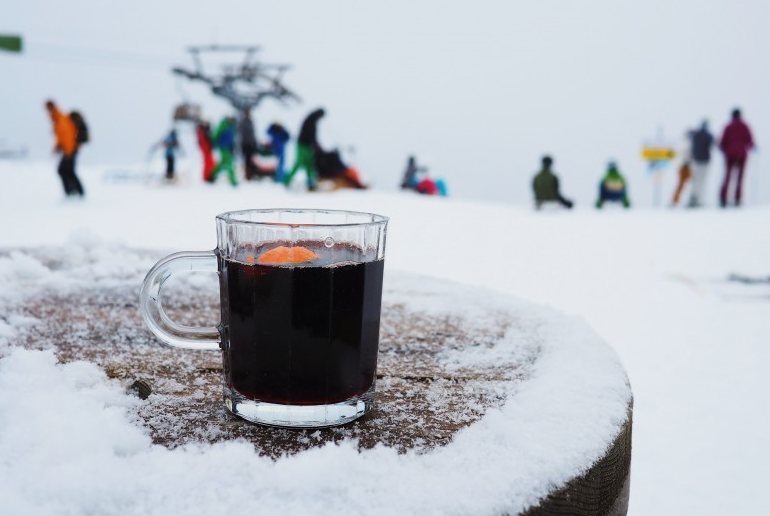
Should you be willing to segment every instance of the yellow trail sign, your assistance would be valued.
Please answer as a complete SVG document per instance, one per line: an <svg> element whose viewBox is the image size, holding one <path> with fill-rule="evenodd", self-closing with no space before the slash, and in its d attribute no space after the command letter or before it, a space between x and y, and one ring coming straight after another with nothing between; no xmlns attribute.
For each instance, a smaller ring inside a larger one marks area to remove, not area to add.
<svg viewBox="0 0 770 516"><path fill-rule="evenodd" d="M674 149L663 147L644 147L641 152L642 158L649 161L659 161L672 160L676 155Z"/></svg>

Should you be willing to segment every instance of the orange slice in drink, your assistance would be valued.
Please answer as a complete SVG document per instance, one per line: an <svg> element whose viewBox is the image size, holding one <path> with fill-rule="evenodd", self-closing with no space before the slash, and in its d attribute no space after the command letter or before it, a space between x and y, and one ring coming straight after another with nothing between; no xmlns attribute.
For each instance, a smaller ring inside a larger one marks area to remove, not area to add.
<svg viewBox="0 0 770 516"><path fill-rule="evenodd" d="M304 247L298 246L292 247L280 246L267 251L258 257L257 262L261 264L276 265L280 264L301 263L317 259L318 255L314 252Z"/></svg>

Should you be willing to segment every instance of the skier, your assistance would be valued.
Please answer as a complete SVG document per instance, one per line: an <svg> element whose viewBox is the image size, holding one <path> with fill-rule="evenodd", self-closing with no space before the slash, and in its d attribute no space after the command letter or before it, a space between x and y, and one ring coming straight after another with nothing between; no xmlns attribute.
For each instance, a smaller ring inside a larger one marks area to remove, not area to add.
<svg viewBox="0 0 770 516"><path fill-rule="evenodd" d="M276 182L282 182L286 173L285 168L285 149L290 137L288 132L279 122L274 122L267 128L267 133L270 138L272 150L278 161L276 166L274 178Z"/></svg>
<svg viewBox="0 0 770 516"><path fill-rule="evenodd" d="M740 207L742 195L742 184L745 166L749 150L754 146L752 135L750 130L743 120L739 109L734 109L732 113L732 120L725 128L719 143L719 147L725 155L726 165L724 180L720 192L720 206L724 208L727 204L728 190L734 170L737 172L735 192L735 205Z"/></svg>
<svg viewBox="0 0 770 516"><path fill-rule="evenodd" d="M295 162L291 170L283 179L284 184L288 187L299 169L304 169L307 175L307 180L308 190L313 191L317 190L318 186L318 174L315 163L316 153L321 149L317 140L317 123L324 116L325 112L321 107L310 113L302 123L297 142Z"/></svg>
<svg viewBox="0 0 770 516"><path fill-rule="evenodd" d="M703 205L705 183L708 172L711 155L711 149L714 144L714 138L708 128L708 121L704 120L699 129L691 133L691 154L692 176L692 185L691 196L688 207L699 207Z"/></svg>
<svg viewBox="0 0 770 516"><path fill-rule="evenodd" d="M166 162L166 168L165 179L171 181L175 179L175 160L176 152L181 149L176 130L173 127L168 134L157 145L164 148L164 154Z"/></svg>
<svg viewBox="0 0 770 516"><path fill-rule="evenodd" d="M256 178L259 174L256 166L254 162L254 157L258 150L258 145L255 134L255 129L253 121L251 117L249 109L244 109L238 127L238 131L240 139L240 145L244 163L246 180L250 180Z"/></svg>
<svg viewBox="0 0 770 516"><path fill-rule="evenodd" d="M606 201L622 203L624 208L630 208L630 202L627 193L627 188L625 180L619 171L615 162L610 162L606 173L600 182L599 191L599 197L596 202L596 207L600 209Z"/></svg>
<svg viewBox="0 0 770 516"><path fill-rule="evenodd" d="M58 172L63 184L65 195L69 197L77 195L82 198L84 195L84 190L75 170L75 161L77 149L77 129L71 118L67 115L60 111L52 100L47 100L45 105L53 124L53 128L56 139L54 148L54 152L63 154L58 167Z"/></svg>
<svg viewBox="0 0 770 516"><path fill-rule="evenodd" d="M533 179L533 187L536 209L540 209L545 202L557 202L568 209L572 208L574 203L561 195L559 187L559 182L558 178L552 171L553 158L549 156L543 156L542 161L542 167L540 171Z"/></svg>
<svg viewBox="0 0 770 516"><path fill-rule="evenodd" d="M196 135L199 147L201 151L203 159L203 177L204 181L208 181L211 176L211 174L216 165L213 155L212 148L212 144L210 130L210 126L208 122L201 120L196 125Z"/></svg>
<svg viewBox="0 0 770 516"><path fill-rule="evenodd" d="M217 175L224 170L228 173L229 180L232 186L237 186L233 155L235 143L236 122L234 117L226 117L221 120L212 137L215 146L219 152L220 161L212 171L211 175L208 180L211 183L215 182Z"/></svg>

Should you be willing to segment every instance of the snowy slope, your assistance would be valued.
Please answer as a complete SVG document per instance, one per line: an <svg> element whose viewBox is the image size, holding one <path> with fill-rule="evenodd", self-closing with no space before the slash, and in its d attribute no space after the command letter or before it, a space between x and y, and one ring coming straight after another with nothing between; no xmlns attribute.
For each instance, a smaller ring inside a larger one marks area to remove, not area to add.
<svg viewBox="0 0 770 516"><path fill-rule="evenodd" d="M82 172L88 195L83 202L63 201L52 162L36 164L1 163L0 173L5 185L0 194L0 248L105 240L136 247L171 251L214 248L214 214L231 209L278 206L344 208L373 211L391 216L386 267L491 288L550 306L583 318L617 350L631 380L635 398L631 515L757 513L764 506L760 494L770 473L770 449L764 435L770 423L770 415L763 409L770 387L764 366L770 360L768 307L770 286L736 287L721 281L729 272L770 275L770 232L766 231L770 209L763 207L723 211L618 210L533 213L527 205L484 204L373 191L308 195L286 191L271 184L248 184L234 189L223 183L212 187L191 181L175 186L103 181L104 166ZM80 369L78 388L103 406L127 404L93 380L91 371ZM52 365L21 358L12 366L23 373L28 366L56 376ZM241 453L236 447L189 452L220 457ZM9 335L25 321L10 320L0 330L0 336ZM142 435L128 436L127 447L145 446ZM114 425L108 410L94 425ZM110 487L108 475L96 491Z"/></svg>

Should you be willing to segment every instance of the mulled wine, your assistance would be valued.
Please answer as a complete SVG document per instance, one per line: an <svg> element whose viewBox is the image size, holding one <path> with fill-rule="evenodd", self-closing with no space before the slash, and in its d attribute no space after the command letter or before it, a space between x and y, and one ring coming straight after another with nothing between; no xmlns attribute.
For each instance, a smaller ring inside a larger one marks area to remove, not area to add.
<svg viewBox="0 0 770 516"><path fill-rule="evenodd" d="M229 258L219 256L220 286L223 319L221 328L226 387L248 400L283 405L321 405L338 403L363 394L373 388L376 372L384 261L349 244L325 244L321 242L295 242L290 249L273 242L259 246L243 245L231 252ZM282 254L283 258L262 259Z"/></svg>

